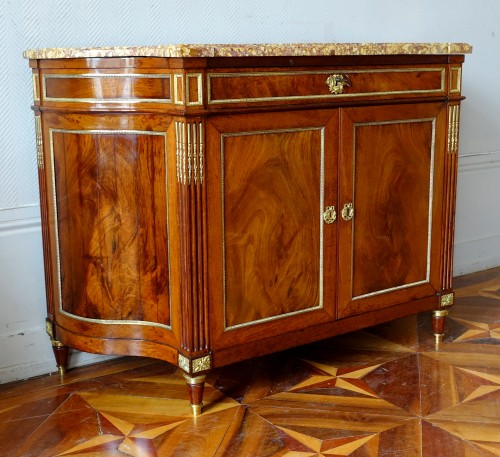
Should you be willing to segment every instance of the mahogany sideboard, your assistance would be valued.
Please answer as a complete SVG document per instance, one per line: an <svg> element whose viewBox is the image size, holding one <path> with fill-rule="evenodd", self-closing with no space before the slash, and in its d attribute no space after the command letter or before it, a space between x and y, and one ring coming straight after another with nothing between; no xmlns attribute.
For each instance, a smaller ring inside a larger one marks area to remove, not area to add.
<svg viewBox="0 0 500 457"><path fill-rule="evenodd" d="M32 69L47 305L47 326L60 372L65 372L69 347L96 353L144 356L163 359L185 372L193 413L200 414L205 374L214 368L424 311L432 311L437 342L443 334L446 315L453 302L452 266L462 63L471 46L460 43L397 44L196 45L131 48L49 49L25 51Z"/></svg>

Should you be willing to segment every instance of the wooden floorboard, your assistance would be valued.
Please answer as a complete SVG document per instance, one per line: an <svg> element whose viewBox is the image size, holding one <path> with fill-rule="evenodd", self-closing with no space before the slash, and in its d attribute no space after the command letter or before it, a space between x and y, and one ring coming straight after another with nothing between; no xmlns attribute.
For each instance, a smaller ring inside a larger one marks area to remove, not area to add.
<svg viewBox="0 0 500 457"><path fill-rule="evenodd" d="M207 379L204 413L196 419L191 417L183 378L175 367L151 359L123 358L72 370L62 380L55 375L0 386L0 456L40 457L44 456L101 457L121 456L150 457L174 456L185 457L317 457L321 456L390 457L500 457L500 268L458 278L455 282L455 303L450 315L444 340L437 351L428 313L399 320L304 347L241 363L214 371Z"/></svg>

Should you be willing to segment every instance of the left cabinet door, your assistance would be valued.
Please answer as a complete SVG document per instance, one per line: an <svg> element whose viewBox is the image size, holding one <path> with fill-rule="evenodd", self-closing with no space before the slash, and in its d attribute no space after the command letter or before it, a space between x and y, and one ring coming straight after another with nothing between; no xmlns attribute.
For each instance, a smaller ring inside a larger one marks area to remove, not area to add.
<svg viewBox="0 0 500 457"><path fill-rule="evenodd" d="M51 243L54 307L58 331L67 345L91 352L146 355L175 360L173 349L160 356L147 340L174 346L170 285L169 186L167 160L167 139L168 117L157 115L131 115L109 116L97 114L57 114L48 112L43 114L46 161L46 175Z"/></svg>
<svg viewBox="0 0 500 457"><path fill-rule="evenodd" d="M309 111L213 116L207 121L207 142L208 210L210 262L209 271L210 282L211 348L218 349L258 341L332 320L335 308L336 244L336 223L332 219L333 209L328 214L330 223L324 223L323 212L337 204L337 176L338 112L334 110Z"/></svg>

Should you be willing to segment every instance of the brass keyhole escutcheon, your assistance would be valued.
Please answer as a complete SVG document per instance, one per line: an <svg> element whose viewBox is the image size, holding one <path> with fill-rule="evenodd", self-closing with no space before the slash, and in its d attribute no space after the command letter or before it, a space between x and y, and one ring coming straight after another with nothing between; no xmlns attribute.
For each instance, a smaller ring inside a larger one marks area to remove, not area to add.
<svg viewBox="0 0 500 457"><path fill-rule="evenodd" d="M351 203L346 203L343 208L341 213L342 217L345 221L348 221L352 219L354 215L354 211L353 204Z"/></svg>
<svg viewBox="0 0 500 457"><path fill-rule="evenodd" d="M342 94L345 86L349 86L351 85L349 77L346 75L333 74L327 78L325 82L328 86L331 93L336 95L338 94Z"/></svg>
<svg viewBox="0 0 500 457"><path fill-rule="evenodd" d="M334 206L328 206L324 212L323 215L323 219L325 222L325 223L329 224L333 223L336 219L337 216L336 211Z"/></svg>

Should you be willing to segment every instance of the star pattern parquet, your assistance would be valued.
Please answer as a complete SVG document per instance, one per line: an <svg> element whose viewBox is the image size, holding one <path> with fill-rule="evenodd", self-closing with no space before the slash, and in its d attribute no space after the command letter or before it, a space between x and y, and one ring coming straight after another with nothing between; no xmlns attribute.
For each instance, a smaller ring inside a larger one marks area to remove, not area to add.
<svg viewBox="0 0 500 457"><path fill-rule="evenodd" d="M500 268L456 279L456 303L452 310L443 344L436 350L428 314L413 316L304 347L241 363L215 371L207 379L204 414L195 419L191 417L183 378L174 367L154 360L125 358L73 370L61 382L56 375L0 386L0 457L100 457L123 456L146 457L247 457L500 457Z"/></svg>

